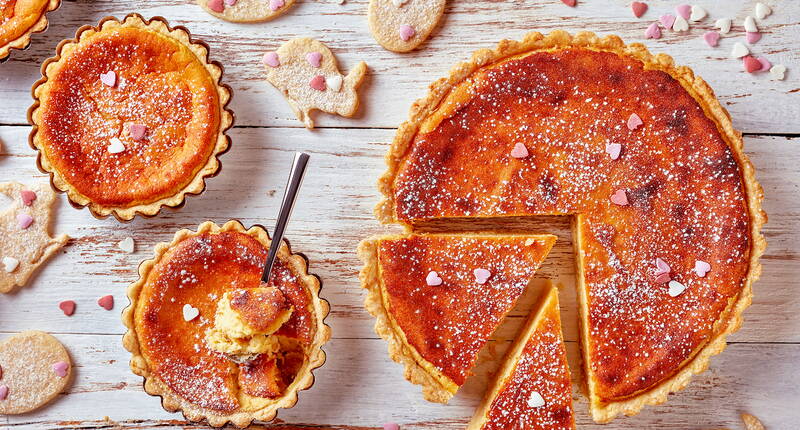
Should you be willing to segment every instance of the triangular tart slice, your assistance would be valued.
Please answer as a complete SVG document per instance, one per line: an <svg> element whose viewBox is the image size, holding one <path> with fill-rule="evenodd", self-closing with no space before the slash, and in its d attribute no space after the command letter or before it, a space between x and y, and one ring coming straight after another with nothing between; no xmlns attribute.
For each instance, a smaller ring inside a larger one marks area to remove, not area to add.
<svg viewBox="0 0 800 430"><path fill-rule="evenodd" d="M557 288L549 287L536 312L532 313L519 336L507 353L506 358L491 387L475 414L467 429L472 430L521 429L538 430L562 430L575 429L574 412L572 404L572 387L560 322Z"/></svg>
<svg viewBox="0 0 800 430"><path fill-rule="evenodd" d="M465 381L476 361L478 353L524 291L533 275L557 239L553 235L428 234L382 236L365 240L359 247L359 254L366 264L361 274L362 286L368 290L365 306L376 319L375 331L389 342L389 353L394 360L405 365L405 377L413 383L422 385L424 397L429 401L446 403Z"/></svg>

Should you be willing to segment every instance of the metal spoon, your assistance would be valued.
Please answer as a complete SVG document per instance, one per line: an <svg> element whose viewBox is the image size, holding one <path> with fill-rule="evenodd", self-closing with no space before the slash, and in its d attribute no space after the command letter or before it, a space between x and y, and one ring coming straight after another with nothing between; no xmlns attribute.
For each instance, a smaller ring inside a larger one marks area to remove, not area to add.
<svg viewBox="0 0 800 430"><path fill-rule="evenodd" d="M271 244L262 275L262 282L266 284L270 279L272 268L293 208L295 203L296 198L303 179L310 156L308 154L299 152L295 154L290 174L285 191L284 196L274 230L271 239Z"/></svg>

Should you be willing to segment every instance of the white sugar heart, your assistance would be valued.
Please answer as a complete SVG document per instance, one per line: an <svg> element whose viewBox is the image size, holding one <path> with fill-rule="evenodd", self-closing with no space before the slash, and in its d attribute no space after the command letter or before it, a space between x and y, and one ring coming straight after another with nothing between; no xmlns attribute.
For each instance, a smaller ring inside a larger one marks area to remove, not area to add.
<svg viewBox="0 0 800 430"><path fill-rule="evenodd" d="M326 81L327 87L331 89L334 92L338 92L341 90L343 83L343 79L340 75L336 75L334 76L326 77Z"/></svg>
<svg viewBox="0 0 800 430"><path fill-rule="evenodd" d="M491 273L488 269L478 268L473 271L475 278L475 279L478 284L485 284L489 277L491 277Z"/></svg>
<svg viewBox="0 0 800 430"><path fill-rule="evenodd" d="M442 278L434 271L430 271L426 277L426 284L429 286L438 286L442 284L443 282Z"/></svg>
<svg viewBox="0 0 800 430"><path fill-rule="evenodd" d="M131 237L127 237L119 242L118 242L117 246L122 250L127 253L133 253L134 251L134 241Z"/></svg>
<svg viewBox="0 0 800 430"><path fill-rule="evenodd" d="M668 294L672 297L676 297L683 293L686 289L684 285L677 281L673 280L671 280L668 284Z"/></svg>
<svg viewBox="0 0 800 430"><path fill-rule="evenodd" d="M535 392L532 392L527 402L528 406L531 408L537 408L541 407L545 405L545 401L542 396L538 392L534 391Z"/></svg>
<svg viewBox="0 0 800 430"><path fill-rule="evenodd" d="M114 137L110 139L110 143L108 147L107 148L108 152L112 154L117 154L125 151L126 149L124 145L121 140L115 137Z"/></svg>
<svg viewBox="0 0 800 430"><path fill-rule="evenodd" d="M757 32L759 31L754 18L751 16L747 16L744 21L744 27L746 32Z"/></svg>
<svg viewBox="0 0 800 430"><path fill-rule="evenodd" d="M771 67L769 71L772 78L778 80L783 80L785 77L785 73L787 69L784 65L775 65Z"/></svg>
<svg viewBox="0 0 800 430"><path fill-rule="evenodd" d="M731 52L731 57L734 58L740 58L745 56L749 54L750 52L748 48L743 44L739 42L736 42L733 47L733 48Z"/></svg>
<svg viewBox="0 0 800 430"><path fill-rule="evenodd" d="M760 2L756 4L755 9L755 14L757 19L763 20L764 18L772 13L772 11L770 7L763 3Z"/></svg>
<svg viewBox="0 0 800 430"><path fill-rule="evenodd" d="M706 262L701 260L697 260L695 264L695 268L694 269L698 277L705 277L705 276L711 269L711 268L710 264Z"/></svg>
<svg viewBox="0 0 800 430"><path fill-rule="evenodd" d="M672 28L675 31L681 32L686 31L690 28L689 27L688 21L681 16L676 17L676 18Z"/></svg>
<svg viewBox="0 0 800 430"><path fill-rule="evenodd" d="M102 73L99 75L100 81L104 84L109 87L113 87L116 85L117 79L116 73L113 71L109 71L105 73Z"/></svg>
<svg viewBox="0 0 800 430"><path fill-rule="evenodd" d="M15 258L11 257L3 257L2 262L4 266L5 271L8 273L14 272L17 268L19 265L19 260Z"/></svg>
<svg viewBox="0 0 800 430"><path fill-rule="evenodd" d="M689 19L694 22L696 22L701 20L707 16L707 11L702 7L697 5L693 5L691 8L691 14Z"/></svg>
<svg viewBox="0 0 800 430"><path fill-rule="evenodd" d="M198 309L194 307L189 304L185 304L182 309L183 317L186 322L191 321L199 316L199 309Z"/></svg>
<svg viewBox="0 0 800 430"><path fill-rule="evenodd" d="M715 23L715 27L719 29L721 34L726 34L730 32L732 21L730 18L720 18L722 19L718 19Z"/></svg>
<svg viewBox="0 0 800 430"><path fill-rule="evenodd" d="M392 0L393 5L398 8L401 7L409 1L407 0Z"/></svg>

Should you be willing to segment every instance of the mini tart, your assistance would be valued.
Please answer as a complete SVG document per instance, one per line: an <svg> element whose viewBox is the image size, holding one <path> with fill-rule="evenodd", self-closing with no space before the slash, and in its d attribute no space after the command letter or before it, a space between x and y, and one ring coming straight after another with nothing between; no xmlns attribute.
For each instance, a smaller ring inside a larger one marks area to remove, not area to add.
<svg viewBox="0 0 800 430"><path fill-rule="evenodd" d="M692 375L706 370L710 357L724 350L726 336L736 331L752 298L751 286L761 273L759 259L767 245L760 231L767 218L761 207L763 191L743 150L743 140L709 86L686 67L676 66L667 54L651 55L642 44L625 45L619 37L558 31L545 35L530 32L521 42L504 40L493 50L478 50L470 60L453 68L449 77L433 82L429 95L413 104L410 121L401 125L386 158L388 170L378 183L385 198L375 209L379 220L417 226L433 220L466 219L501 222L505 219L549 215L573 215L582 327L582 348L593 419L606 423L619 414L633 415L646 405L663 403L669 393L685 388ZM687 288L675 298L665 283L657 282L656 258L668 263L670 278ZM702 277L693 270L698 261L709 263L712 270ZM621 144L619 157L610 156L608 144ZM628 122L635 113L643 124ZM525 151L513 151L517 144L524 145Z"/></svg>
<svg viewBox="0 0 800 430"><path fill-rule="evenodd" d="M502 365L484 399L466 430L497 430L522 428L530 430L575 430L574 410L572 404L572 386L560 321L558 295L558 290L550 285L545 293L537 310L530 315L522 331L507 353ZM536 402L539 398L543 400L544 405Z"/></svg>
<svg viewBox="0 0 800 430"><path fill-rule="evenodd" d="M171 28L162 17L148 21L133 13L121 21L111 17L102 20L97 27L85 26L78 30L75 39L63 41L57 49L57 55L42 64L42 78L33 86L34 103L27 114L33 127L30 137L30 145L38 151L39 170L50 174L53 188L66 193L75 208L87 206L95 217L113 215L122 222L132 219L137 213L147 216L157 215L163 205L172 208L183 206L186 195L201 193L205 187L205 178L216 175L221 167L217 157L229 149L229 138L224 134L233 122L233 114L225 108L231 97L231 89L220 82L223 71L219 63L208 61L208 47L201 42L192 40L184 27ZM131 126L146 126L145 136L135 139L130 131ZM113 71L116 82L112 85L102 81L100 75ZM109 150L116 139L124 145L124 151L113 153Z"/></svg>
<svg viewBox="0 0 800 430"><path fill-rule="evenodd" d="M48 28L47 12L55 10L60 6L61 0L0 0L0 62L4 61L9 57L11 49L24 49L29 45L32 34L43 32Z"/></svg>
<svg viewBox="0 0 800 430"><path fill-rule="evenodd" d="M476 362L478 353L526 289L533 275L555 242L555 235L480 235L412 234L383 236L367 239L359 245L359 255L364 263L360 276L362 287L368 290L364 305L376 319L375 332L389 342L389 353L393 360L405 366L405 377L412 383L422 385L424 398L433 402L446 403L465 381ZM475 269L489 270L490 276L481 284L476 278ZM442 280L440 285L428 285L427 278L432 272Z"/></svg>
<svg viewBox="0 0 800 430"><path fill-rule="evenodd" d="M206 331L213 326L217 302L225 292L234 289L259 287L262 268L271 240L263 228L257 226L246 230L238 221L231 221L220 227L211 222L201 224L197 231L179 230L171 243L156 244L154 258L143 262L139 268L140 279L129 287L128 294L131 304L123 313L122 320L128 330L123 339L124 347L132 353L130 367L134 373L144 377L146 393L162 397L162 406L170 412L180 411L191 421L207 420L211 426L221 426L229 422L241 427L249 425L252 420L268 421L274 419L279 408L291 408L296 404L298 391L309 388L313 383L313 370L324 364L325 354L321 347L330 337L330 328L323 322L329 311L328 303L319 297L319 279L307 273L307 262L301 255L293 254L286 243L281 245L269 285L279 288L294 307L293 316L274 334L279 337L283 354L279 356L262 354L243 364L209 348L204 339ZM199 310L199 316L186 321L181 310L187 304Z"/></svg>

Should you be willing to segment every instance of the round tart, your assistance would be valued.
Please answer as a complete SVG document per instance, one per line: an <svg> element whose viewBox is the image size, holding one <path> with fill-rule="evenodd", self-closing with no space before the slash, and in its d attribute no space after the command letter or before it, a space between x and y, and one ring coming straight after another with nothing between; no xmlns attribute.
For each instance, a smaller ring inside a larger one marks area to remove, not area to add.
<svg viewBox="0 0 800 430"><path fill-rule="evenodd" d="M688 68L676 66L668 55L651 55L642 44L625 45L619 37L557 31L546 36L532 32L522 42L502 41L496 49L476 51L471 60L452 69L450 77L434 82L429 95L412 106L411 120L400 127L386 160L390 168L378 184L386 198L375 210L380 220L416 226L432 220L471 219L502 229L503 219L550 215L573 215L578 265L577 281L582 323L582 347L593 418L604 423L620 413L635 414L646 404L662 403L670 392L684 388L693 374L706 370L711 356L724 350L726 336L739 328L742 313L752 300L751 284L759 277L765 241L759 230L767 219L761 208L763 192L743 151L743 141L708 85Z"/></svg>
<svg viewBox="0 0 800 430"><path fill-rule="evenodd" d="M171 28L161 17L147 21L135 13L121 21L107 17L97 27L85 26L78 30L76 38L61 43L54 58L47 60L42 67L43 77L33 87L34 104L29 111L29 120L33 126L30 138L31 147L39 151L38 163L41 170L51 174L52 187L66 193L74 207L88 206L95 217L105 217L112 214L120 220L131 220L137 213L150 216L159 212L162 206L177 207L183 205L186 194L199 194L205 189L205 179L218 173L220 166L217 157L229 148L229 140L225 133L232 124L234 115L225 108L231 96L231 90L220 82L222 68L218 63L208 61L208 46L191 39L187 30L181 27Z"/></svg>
<svg viewBox="0 0 800 430"><path fill-rule="evenodd" d="M30 43L31 34L45 31L48 25L46 13L54 10L59 7L61 0L0 0L0 63L9 57L11 49L25 49Z"/></svg>
<svg viewBox="0 0 800 430"><path fill-rule="evenodd" d="M253 419L267 421L275 418L278 408L291 408L297 402L297 392L313 385L312 371L324 364L325 354L321 347L330 337L330 328L323 322L329 311L329 304L318 296L320 285L318 278L308 274L306 259L292 252L286 243L281 245L269 285L261 285L261 273L270 243L269 235L260 226L245 230L239 222L231 221L220 227L210 222L202 223L196 232L185 230L178 231L171 243L160 243L155 248L155 259L144 261L139 267L140 279L129 287L128 294L131 304L123 313L123 322L129 329L122 342L133 355L130 365L134 373L145 378L144 388L148 394L162 396L162 406L169 411L181 411L187 419L194 421L206 420L215 427L230 422L238 426L247 426Z"/></svg>

